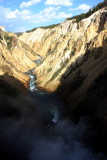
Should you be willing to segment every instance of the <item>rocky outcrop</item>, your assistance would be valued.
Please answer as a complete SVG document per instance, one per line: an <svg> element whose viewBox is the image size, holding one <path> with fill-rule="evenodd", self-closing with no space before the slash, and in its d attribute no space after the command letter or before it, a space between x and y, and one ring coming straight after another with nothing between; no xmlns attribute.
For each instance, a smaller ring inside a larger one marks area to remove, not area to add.
<svg viewBox="0 0 107 160"><path fill-rule="evenodd" d="M27 43L35 51L42 56L43 56L43 63L37 67L36 68L35 73L37 76L37 81L39 86L51 91L55 91L62 83L67 85L66 90L68 90L70 84L74 79L76 75L78 70L81 70L81 75L83 75L88 78L84 78L84 90L82 94L86 91L98 75L107 67L106 64L106 48L107 32L106 27L107 29L107 12L106 8L102 8L93 14L89 17L77 23L75 19L69 20L67 20L59 25L52 29L45 29L39 28L34 31L29 33L25 33L20 36L20 40L21 40ZM72 73L72 67L74 68L75 72ZM85 59L86 57L87 61L86 64L84 59L84 57ZM86 65L81 65L80 66L81 63ZM66 74L63 76L64 72ZM62 77L66 77L66 79L64 78Z"/></svg>
<svg viewBox="0 0 107 160"><path fill-rule="evenodd" d="M0 30L5 32L6 31L4 26L0 26Z"/></svg>
<svg viewBox="0 0 107 160"><path fill-rule="evenodd" d="M20 81L25 84L29 81L29 77L24 73L33 68L36 68L34 72L36 74L38 86L45 89L49 91L54 91L58 90L61 94L66 100L68 104L72 103L74 107L81 101L86 94L87 91L93 83L96 78L102 73L107 66L106 54L107 46L107 15L107 11L105 7L90 15L90 17L84 19L77 23L75 19L65 21L58 25L53 28L38 28L34 31L22 33L18 40L16 35L12 33L9 33L1 31L0 44L0 50L1 54L0 56L1 60L0 75L7 74L16 78ZM37 59L41 62L36 65Z"/></svg>
<svg viewBox="0 0 107 160"><path fill-rule="evenodd" d="M35 67L36 65L34 61L38 58L38 57L34 51L29 48L25 43L21 42L15 34L6 32L2 29L0 31L0 74L1 76L6 75L13 77L18 80L26 86L29 80L29 77L24 73L31 69Z"/></svg>
<svg viewBox="0 0 107 160"><path fill-rule="evenodd" d="M74 120L78 121L79 117L89 115L87 116L91 116L94 128L98 131L99 136L102 140L98 142L101 146L99 147L107 153L105 145L107 144L107 137L106 139L107 131L106 127L107 123L107 58L107 9L104 7L91 15L77 23L76 19L68 20L58 25L53 28L38 28L34 31L23 33L19 38L14 34L5 32L1 27L0 29L0 93L1 101L1 105L2 107L5 100L9 100L5 98L5 94L11 96L12 102L10 105L15 103L16 110L12 112L13 117L15 112L21 108L20 112L21 114L26 112L26 106L28 103L28 108L32 108L31 117L34 112L34 118L36 113L35 108L36 104L32 102L32 100L29 101L29 97L24 97L21 93L21 97L17 97L17 89L10 87L14 85L14 86L22 89L22 85L17 82L19 81L26 86L27 86L29 79L26 72L32 68L37 78L37 82L38 86L42 88L51 92L55 92L59 94L63 99L67 105L66 106L68 113ZM29 116L28 111L26 115L29 122ZM5 106L7 107L10 104L6 102ZM5 85L4 80L9 84ZM5 114L5 110L0 114ZM9 117L10 112L6 113ZM15 98L13 102L13 95ZM13 94L16 92L16 95ZM38 111L41 109L40 107Z"/></svg>

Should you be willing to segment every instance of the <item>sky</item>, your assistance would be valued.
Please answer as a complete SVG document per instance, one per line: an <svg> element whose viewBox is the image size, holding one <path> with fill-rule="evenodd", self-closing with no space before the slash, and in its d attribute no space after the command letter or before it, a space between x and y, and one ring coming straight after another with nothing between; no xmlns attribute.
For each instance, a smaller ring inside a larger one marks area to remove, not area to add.
<svg viewBox="0 0 107 160"><path fill-rule="evenodd" d="M23 32L37 27L60 23L64 21L65 19L81 13L87 12L89 9L98 4L98 3L104 1L102 0L16 0L0 0L0 25L5 27L7 31L16 32Z"/></svg>

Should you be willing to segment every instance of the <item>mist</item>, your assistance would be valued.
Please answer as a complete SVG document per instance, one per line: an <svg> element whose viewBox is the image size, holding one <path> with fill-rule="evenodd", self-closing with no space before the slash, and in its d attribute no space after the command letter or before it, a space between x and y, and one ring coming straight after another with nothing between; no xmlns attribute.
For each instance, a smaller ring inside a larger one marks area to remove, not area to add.
<svg viewBox="0 0 107 160"><path fill-rule="evenodd" d="M41 113L36 104L29 107L28 103L24 106L19 107L24 100L22 96L22 101L15 103L16 99L12 101L10 98L8 104L12 103L14 107L18 109L16 112L19 112L15 115L10 115L9 113L5 114L5 116L0 118L0 159L5 160L3 159L25 160L46 160L44 159L51 160L61 160L72 160L70 159L77 160L99 160L100 157L103 157L103 159L106 159L103 154L104 153L96 153L94 152L92 147L90 146L93 146L94 142L96 143L98 139L97 140L97 135L91 127L90 124L90 120L86 117L81 119L79 123L78 124L74 124L74 123L67 119L60 118L57 123L52 123L51 121L52 117L51 112L47 111L47 109L45 113L45 106L47 104L42 104L41 108L44 107L44 111L41 111ZM87 144L83 142L86 140ZM44 112L45 116L42 116ZM19 110L18 107L20 108ZM89 138L89 143L88 141Z"/></svg>
<svg viewBox="0 0 107 160"><path fill-rule="evenodd" d="M99 142L98 136L92 127L91 123L91 119L89 117L85 117L81 118L79 122L75 124L68 118L64 116L65 110L64 102L61 101L56 95L42 92L36 88L32 91L29 91L27 95L20 94L17 96L0 95L0 159L3 160L9 159L14 160L98 160L102 159L105 160L107 159L104 155L102 151L94 150Z"/></svg>

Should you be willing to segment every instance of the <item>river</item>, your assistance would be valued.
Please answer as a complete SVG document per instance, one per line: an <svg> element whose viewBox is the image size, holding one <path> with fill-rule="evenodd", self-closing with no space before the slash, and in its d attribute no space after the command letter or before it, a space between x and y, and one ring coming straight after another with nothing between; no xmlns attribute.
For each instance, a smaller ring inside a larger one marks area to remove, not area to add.
<svg viewBox="0 0 107 160"><path fill-rule="evenodd" d="M3 108L1 105L0 109L2 117L0 117L0 160L5 160L9 159L14 160L107 160L107 159L104 155L101 150L97 151L96 149L97 143L99 146L98 140L99 140L96 133L93 129L90 124L90 118L86 117L81 118L78 124L74 124L68 117L64 118L64 114L66 110L65 104L53 93L47 93L42 91L37 88L36 83L36 77L33 73L33 69L27 73L30 78L28 95L18 95L18 97L9 97L7 102L5 101L7 100L4 96ZM29 104L25 103L27 98L28 103ZM4 117L3 115L4 112Z"/></svg>
<svg viewBox="0 0 107 160"><path fill-rule="evenodd" d="M37 145L36 148L36 153L35 151L30 155L31 160L60 160L99 160L101 159L106 160L106 159L102 152L98 153L95 153L92 146L94 146L98 139L96 138L97 136L95 132L91 127L89 123L89 119L86 117L82 118L78 124L75 124L68 119L63 117L63 113L65 112L64 103L55 95L56 94L43 92L38 89L36 85L36 77L33 73L32 69L28 74L30 78L29 87L30 93L30 97L34 100L35 100L39 107L37 110L38 114L39 112L39 117L42 117L43 128L42 133L40 133L42 136L39 140L38 142L40 149L37 154ZM84 143L84 138L88 142ZM87 135L87 131L88 133L90 135Z"/></svg>
<svg viewBox="0 0 107 160"><path fill-rule="evenodd" d="M29 87L30 93L29 93L31 98L38 104L39 108L40 109L38 109L41 114L42 119L44 117L45 117L49 123L48 122L47 127L53 124L53 125L57 123L58 123L58 122L62 117L64 110L64 103L53 93L47 93L39 90L36 85L36 77L33 73L33 70L31 70L26 74L28 74L30 78ZM45 120L46 119L42 120L45 121Z"/></svg>

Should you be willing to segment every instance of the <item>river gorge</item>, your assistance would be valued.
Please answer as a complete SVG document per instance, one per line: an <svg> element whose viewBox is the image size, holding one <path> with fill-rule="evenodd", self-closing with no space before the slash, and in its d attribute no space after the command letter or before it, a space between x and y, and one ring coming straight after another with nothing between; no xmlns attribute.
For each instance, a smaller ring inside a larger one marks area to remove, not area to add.
<svg viewBox="0 0 107 160"><path fill-rule="evenodd" d="M63 22L57 25L36 28L22 33L17 33L7 32L4 27L0 26L0 160L82 160L107 160L107 0L101 3L88 12L74 17L74 18L67 19Z"/></svg>
<svg viewBox="0 0 107 160"><path fill-rule="evenodd" d="M64 116L65 111L65 106L64 102L59 99L57 95L50 93L44 92L38 89L35 82L36 78L31 69L27 74L28 74L30 78L28 96L35 104L35 108L29 107L25 104L26 106L23 105L24 111L21 112L21 115L17 115L12 117L5 117L0 124L1 143L2 147L1 152L1 156L5 158L1 159L3 160L8 158L16 160L55 160L98 160L102 159L105 160L107 159L104 155L102 151L98 146L100 146L99 138L97 134L91 125L91 120L89 117L85 117L81 118L79 122L76 124L70 120L68 116Z"/></svg>
<svg viewBox="0 0 107 160"><path fill-rule="evenodd" d="M5 100L6 96L1 100L0 105L2 106L0 109L1 116L0 121L0 159L4 160L10 158L8 159L15 160L57 160L101 160L99 159L107 160L106 156L104 155L102 147L101 142L97 133L92 126L92 120L87 116L81 117L77 124L71 120L69 116L65 115L66 111L66 106L64 102L54 93L49 93L45 91L41 91L36 85L36 77L33 73L33 70L31 70L26 73L30 78L29 84L28 91L26 96L22 95L15 97L13 95L8 97L6 102ZM27 100L26 102L26 97L27 95Z"/></svg>

